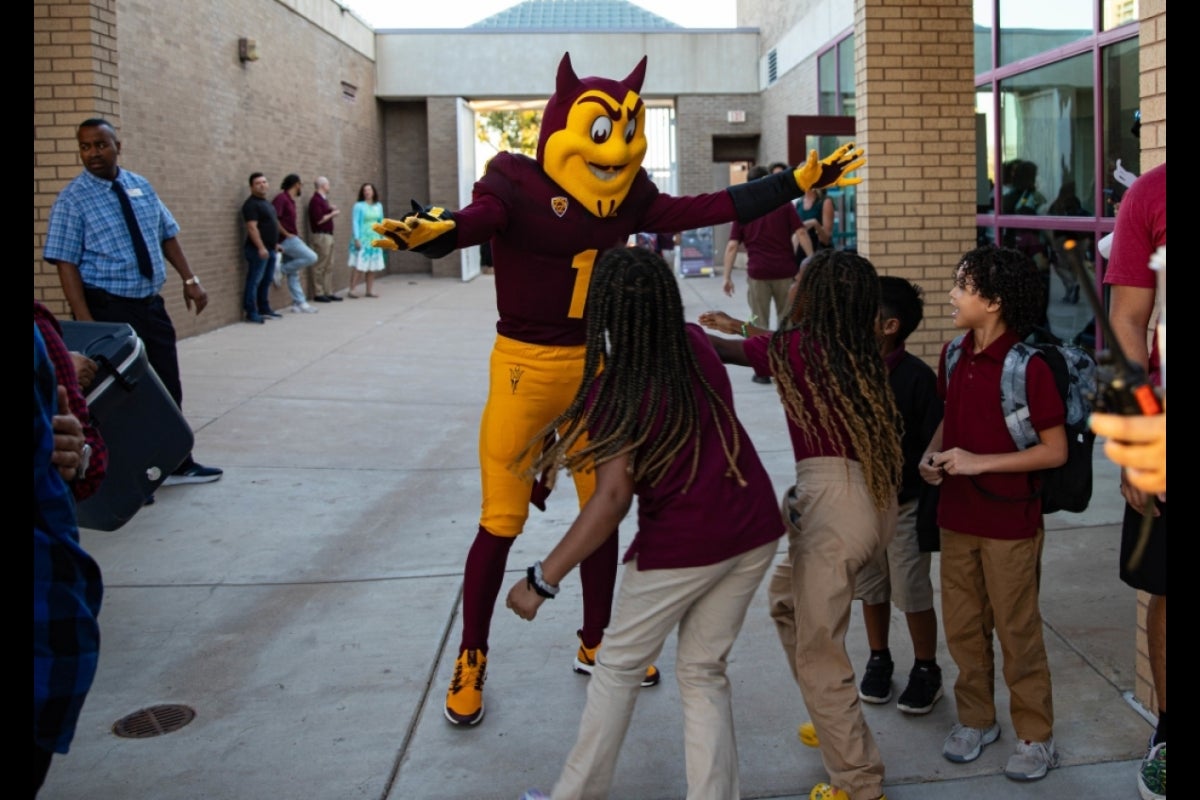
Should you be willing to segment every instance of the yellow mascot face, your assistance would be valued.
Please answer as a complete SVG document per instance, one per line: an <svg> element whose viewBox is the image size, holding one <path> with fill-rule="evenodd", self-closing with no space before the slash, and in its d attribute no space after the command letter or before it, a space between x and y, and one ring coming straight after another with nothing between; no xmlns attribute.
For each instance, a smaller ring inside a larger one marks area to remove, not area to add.
<svg viewBox="0 0 1200 800"><path fill-rule="evenodd" d="M645 105L639 94L645 63L645 58L625 81L592 78L578 79L571 70L569 57L564 57L559 73L558 89L543 116L539 158L545 173L593 215L603 218L614 215L628 193L641 167L647 148L645 133Z"/></svg>

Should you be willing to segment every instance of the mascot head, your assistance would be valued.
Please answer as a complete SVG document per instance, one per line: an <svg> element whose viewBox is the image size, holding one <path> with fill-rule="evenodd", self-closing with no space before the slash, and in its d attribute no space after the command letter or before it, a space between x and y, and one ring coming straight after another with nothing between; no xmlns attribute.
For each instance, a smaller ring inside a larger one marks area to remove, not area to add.
<svg viewBox="0 0 1200 800"><path fill-rule="evenodd" d="M639 171L647 149L645 134L645 106L639 94L644 79L646 58L642 59L623 81L594 77L578 78L567 53L560 62L555 92L548 101L542 116L537 158L546 174L595 216L603 218L613 215L628 193Z"/></svg>

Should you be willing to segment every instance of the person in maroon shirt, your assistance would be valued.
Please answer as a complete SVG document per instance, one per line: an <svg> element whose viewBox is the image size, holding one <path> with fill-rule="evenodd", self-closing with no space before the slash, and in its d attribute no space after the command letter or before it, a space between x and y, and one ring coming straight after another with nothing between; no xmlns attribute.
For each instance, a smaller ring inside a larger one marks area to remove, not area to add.
<svg viewBox="0 0 1200 800"><path fill-rule="evenodd" d="M774 330L783 320L789 307L788 296L797 269L795 253L804 232L794 204L788 203L745 225L734 221L724 255L724 292L728 297L734 294L732 270L739 245L744 246L747 253L747 299L751 314L750 319L761 327ZM754 166L747 176L748 180L758 180L770 174L765 166ZM755 383L770 384L769 374L756 374L752 377ZM771 303L776 307L775 326L771 325Z"/></svg>
<svg viewBox="0 0 1200 800"><path fill-rule="evenodd" d="M317 302L341 302L342 298L333 293L332 270L332 253L334 242L334 218L340 213L339 209L330 203L327 196L330 189L330 182L327 177L321 176L314 181L314 193L308 204L308 217L311 242L311 248L318 256L310 271L313 289L313 300Z"/></svg>
<svg viewBox="0 0 1200 800"><path fill-rule="evenodd" d="M941 573L943 620L947 647L959 670L955 691L958 720L944 742L943 757L955 763L974 761L999 735L994 694L993 631L1002 645L1004 679L1010 693L1010 713L1018 743L1004 770L1009 778L1021 781L1038 780L1059 762L1054 743L1051 681L1038 598L1044 526L1034 472L1062 465L1068 458L1064 407L1049 366L1040 358L1030 359L1025 370L1029 418L1040 442L1018 451L1005 422L1000 399L1002 366L1009 349L1031 331L1044 310L1044 283L1031 259L1018 250L987 245L966 253L957 267L950 297L955 327L967 330L958 363L949 377L946 370L946 344L939 361L938 392L944 400L944 418L926 449L919 468L923 480L940 487Z"/></svg>
<svg viewBox="0 0 1200 800"><path fill-rule="evenodd" d="M641 248L609 250L597 263L591 286L585 377L568 409L536 435L528 449L538 454L528 468L531 475L547 469L552 479L559 467L597 473L596 491L550 555L530 567L508 593L507 606L529 621L572 569L609 539L637 495L638 530L624 558L626 565L614 618L592 677L576 743L553 793L557 798L607 797L643 676L669 634L678 629L677 673L682 704L689 797L735 798L740 796L737 752L726 659L742 625L748 607L774 555L783 528L770 479L736 414L729 376L700 326L685 323L677 281L662 257ZM544 435L562 432L555 445L542 450Z"/></svg>
<svg viewBox="0 0 1200 800"><path fill-rule="evenodd" d="M828 249L817 252L799 273L787 324L775 332L733 319L723 312L702 313L700 324L744 339L711 338L723 362L749 366L774 378L784 406L795 457L795 484L784 493L783 504L789 541L787 560L777 566L768 588L768 605L781 643L812 720L811 731L819 741L801 736L804 743L818 746L831 783L815 786L811 796L836 800L882 799L885 764L863 714L854 673L845 645L858 575L865 566L880 559L895 535L903 465L902 424L876 334L881 290L877 273L870 261L854 253Z"/></svg>
<svg viewBox="0 0 1200 800"><path fill-rule="evenodd" d="M291 310L295 313L316 313L316 309L308 303L299 278L300 271L316 262L318 256L303 240L299 234L296 203L302 192L302 183L300 177L294 173L286 176L281 183L281 192L271 200L278 219L280 255L275 276L276 286L280 283L282 276L287 278L289 292L292 298Z"/></svg>
<svg viewBox="0 0 1200 800"><path fill-rule="evenodd" d="M512 153L496 154L475 186L471 204L457 211L415 204L412 212L401 220L386 219L372 228L381 235L374 246L438 257L491 240L499 317L490 367L490 389L480 426L482 510L478 531L468 553L464 577L463 634L443 713L452 724L476 725L482 718L490 623L513 539L522 532L530 504L544 505L545 489L509 469L526 441L567 408L584 374L585 310L593 267L601 252L624 245L631 233L685 230L735 220L749 221L801 195L809 185L853 185L862 179L848 175L865 162L861 150L847 144L820 161L815 150L799 168L710 194L676 198L659 192L641 166L646 150L645 105L639 94L647 65L645 57L624 80L576 76L568 54L560 61L555 90L544 110L536 159ZM610 616L618 556L616 529L580 566L584 616L574 670L589 675ZM581 508L594 492L595 474L583 472L572 474ZM659 682L658 669L649 667L642 683L648 686Z"/></svg>

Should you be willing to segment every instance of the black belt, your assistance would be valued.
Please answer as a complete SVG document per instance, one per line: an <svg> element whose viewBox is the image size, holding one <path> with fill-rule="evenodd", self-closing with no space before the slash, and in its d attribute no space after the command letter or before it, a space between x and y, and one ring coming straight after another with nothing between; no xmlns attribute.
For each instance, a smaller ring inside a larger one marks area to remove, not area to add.
<svg viewBox="0 0 1200 800"><path fill-rule="evenodd" d="M102 289L86 285L83 287L85 295L90 294L102 296L111 302L122 302L140 305L150 305L158 298L159 294L154 294L144 297L138 298L134 298L113 294Z"/></svg>

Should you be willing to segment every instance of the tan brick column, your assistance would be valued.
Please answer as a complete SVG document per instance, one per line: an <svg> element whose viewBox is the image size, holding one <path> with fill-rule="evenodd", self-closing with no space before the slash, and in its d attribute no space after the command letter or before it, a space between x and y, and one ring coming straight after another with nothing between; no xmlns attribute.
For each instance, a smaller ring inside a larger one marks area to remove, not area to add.
<svg viewBox="0 0 1200 800"><path fill-rule="evenodd" d="M102 116L119 124L119 102L117 64L116 0L36 0L33 5L34 180L33 193L34 231L34 297L45 303L57 316L69 314L55 269L41 258L50 208L58 192L81 171L74 127L89 116Z"/></svg>
<svg viewBox="0 0 1200 800"><path fill-rule="evenodd" d="M859 250L884 274L900 275L919 283L926 291L925 322L908 341L910 351L935 364L943 342L952 337L947 296L956 259L975 245L975 154L972 0L855 0L857 142L866 149L868 162L863 172L866 181L858 187L857 222Z"/></svg>
<svg viewBox="0 0 1200 800"><path fill-rule="evenodd" d="M1141 163L1143 172L1166 161L1166 63L1167 29L1166 0L1142 0L1139 7L1141 17L1139 29L1140 107L1142 124L1140 131ZM1149 660L1146 632L1147 609L1149 597L1146 593L1138 592L1135 681L1134 695L1138 702L1153 714L1157 715L1159 707Z"/></svg>

